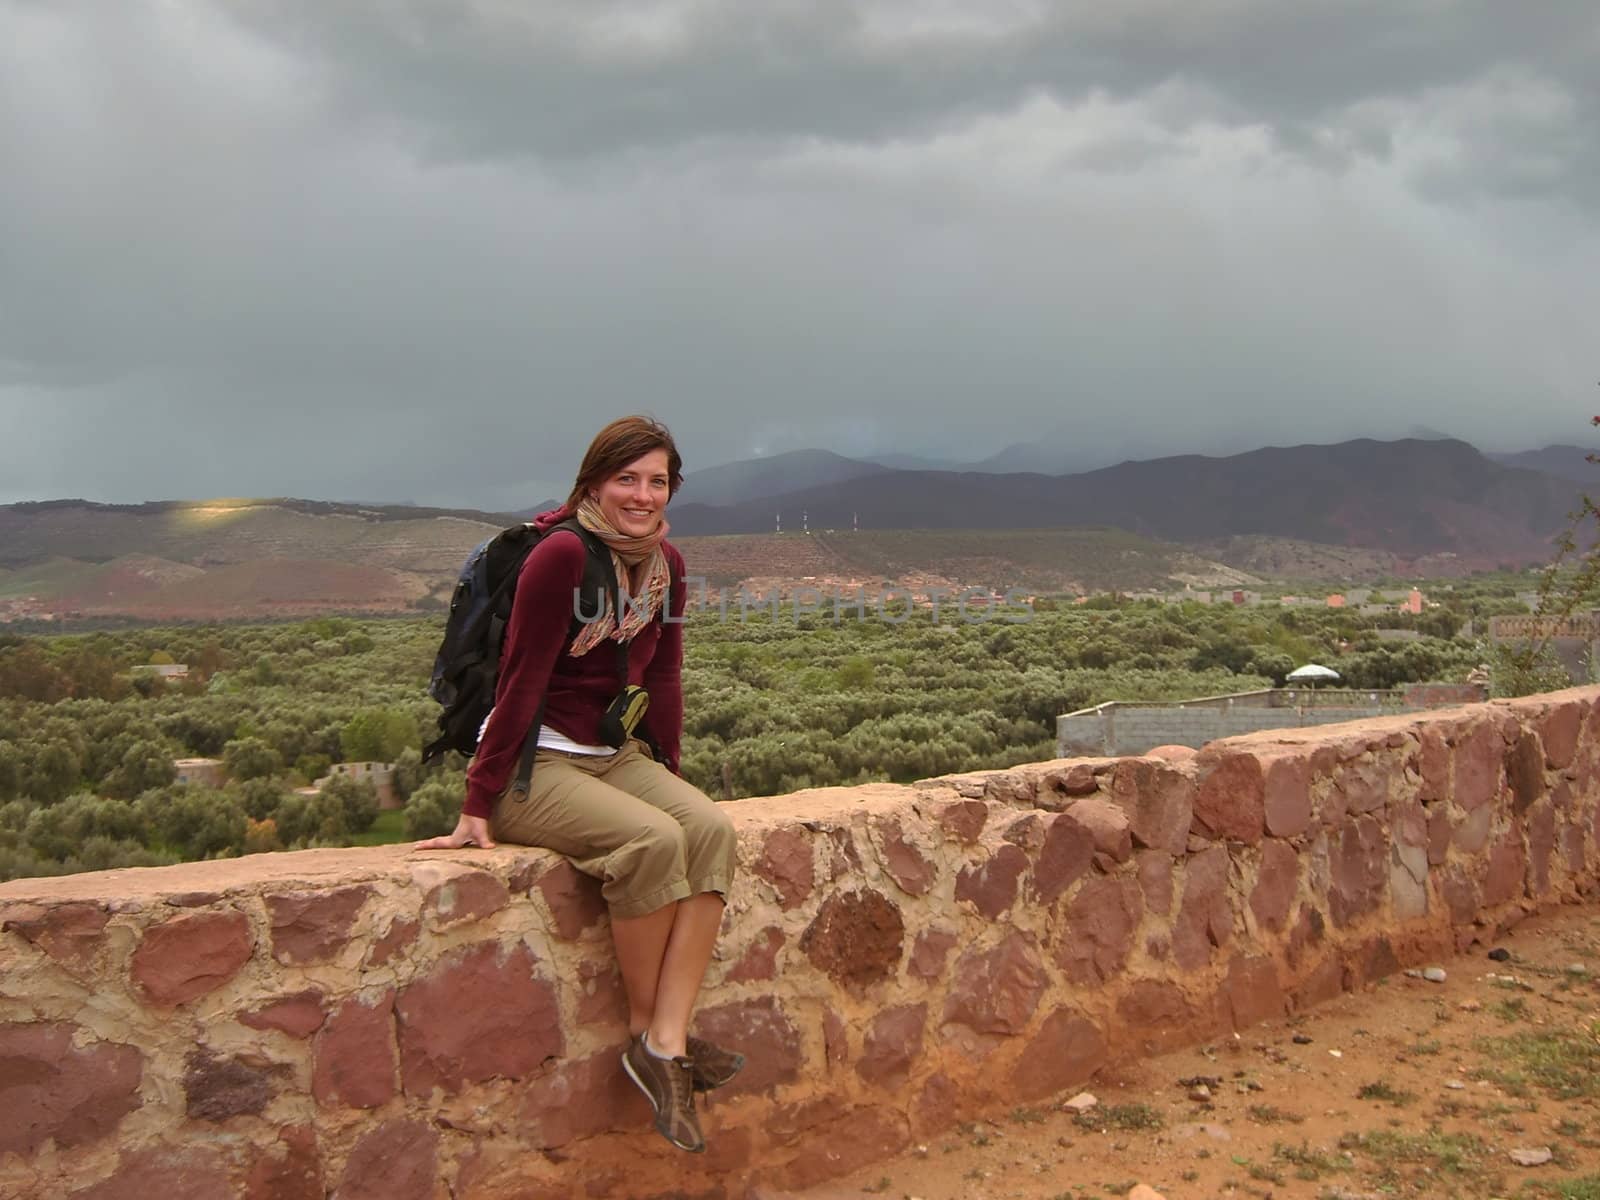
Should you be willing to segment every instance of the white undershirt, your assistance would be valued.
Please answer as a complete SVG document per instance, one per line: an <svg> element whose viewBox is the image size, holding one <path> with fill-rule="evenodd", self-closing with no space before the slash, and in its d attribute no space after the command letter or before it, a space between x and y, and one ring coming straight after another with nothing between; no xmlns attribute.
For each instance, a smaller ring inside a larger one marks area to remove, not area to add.
<svg viewBox="0 0 1600 1200"><path fill-rule="evenodd" d="M611 756L617 752L615 748L609 746L578 743L559 731L547 725L541 724L537 742L539 748L550 749L572 754L592 756ZM494 711L492 709L480 727L478 737L480 742Z"/></svg>

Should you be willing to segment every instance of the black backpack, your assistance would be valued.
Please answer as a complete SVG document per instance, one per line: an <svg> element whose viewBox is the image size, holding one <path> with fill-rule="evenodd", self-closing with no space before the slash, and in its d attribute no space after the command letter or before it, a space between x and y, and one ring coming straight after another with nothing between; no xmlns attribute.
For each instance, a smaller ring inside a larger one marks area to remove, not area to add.
<svg viewBox="0 0 1600 1200"><path fill-rule="evenodd" d="M443 707L438 719L439 737L424 747L422 761L426 764L450 749L470 757L476 750L480 728L494 705L500 658L519 574L530 551L550 533L564 528L579 534L587 550L577 606L580 612L591 618L598 613L602 592L610 592L615 613L617 585L611 557L602 543L571 518L541 531L529 523L509 527L477 547L465 562L454 590L444 633L427 690ZM569 647L584 623L575 612L565 643ZM543 697L528 734L530 744L536 737L543 710ZM619 667L625 672L627 647L619 642ZM531 764L532 754L524 753L524 761Z"/></svg>

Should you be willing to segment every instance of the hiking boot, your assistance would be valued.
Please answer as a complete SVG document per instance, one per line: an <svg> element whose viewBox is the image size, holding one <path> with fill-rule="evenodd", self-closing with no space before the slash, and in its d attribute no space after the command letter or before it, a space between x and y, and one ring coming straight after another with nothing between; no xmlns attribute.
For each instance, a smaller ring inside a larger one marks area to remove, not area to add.
<svg viewBox="0 0 1600 1200"><path fill-rule="evenodd" d="M691 1153L704 1153L706 1145L694 1106L693 1063L689 1057L660 1058L646 1050L642 1037L633 1037L621 1056L624 1070L650 1101L655 1115L655 1129L674 1146Z"/></svg>
<svg viewBox="0 0 1600 1200"><path fill-rule="evenodd" d="M725 1085L735 1077L745 1064L745 1055L723 1049L708 1041L690 1035L686 1042L687 1055L693 1060L692 1076L694 1091L707 1092Z"/></svg>

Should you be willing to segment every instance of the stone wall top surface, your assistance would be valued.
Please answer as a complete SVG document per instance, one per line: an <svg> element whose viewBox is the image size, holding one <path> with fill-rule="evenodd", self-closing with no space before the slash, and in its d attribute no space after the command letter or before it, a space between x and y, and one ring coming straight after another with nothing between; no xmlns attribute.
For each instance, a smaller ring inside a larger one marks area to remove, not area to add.
<svg viewBox="0 0 1600 1200"><path fill-rule="evenodd" d="M381 847L322 849L252 855L241 858L16 880L0 884L0 902L101 901L135 904L150 900L203 903L231 892L286 884L346 884L409 877L430 864L512 871L551 852L506 844L491 851L415 851L404 843ZM1003 798L1005 771L985 770L941 776L907 785L884 783L808 789L785 795L729 801L726 807L741 830L757 832L783 825L836 821L861 813L884 813L920 794L933 799L957 795ZM1199 754L1209 758L1235 753L1355 746L1428 727L1447 730L1458 722L1481 720L1485 707L1517 717L1535 716L1572 700L1592 706L1600 701L1600 685L1528 697L1364 719L1338 724L1259 731L1210 742ZM1101 774L1122 758L1081 757L1029 763L1010 770L1041 778L1076 767ZM1159 751L1127 758L1168 758Z"/></svg>

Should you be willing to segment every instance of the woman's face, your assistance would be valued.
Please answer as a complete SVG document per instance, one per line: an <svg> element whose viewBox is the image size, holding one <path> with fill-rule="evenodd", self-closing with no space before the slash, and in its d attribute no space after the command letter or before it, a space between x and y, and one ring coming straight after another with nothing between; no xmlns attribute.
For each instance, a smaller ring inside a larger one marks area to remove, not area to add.
<svg viewBox="0 0 1600 1200"><path fill-rule="evenodd" d="M622 534L632 537L646 536L654 532L670 497L668 453L664 448L658 448L629 463L602 483L592 493L607 521Z"/></svg>

